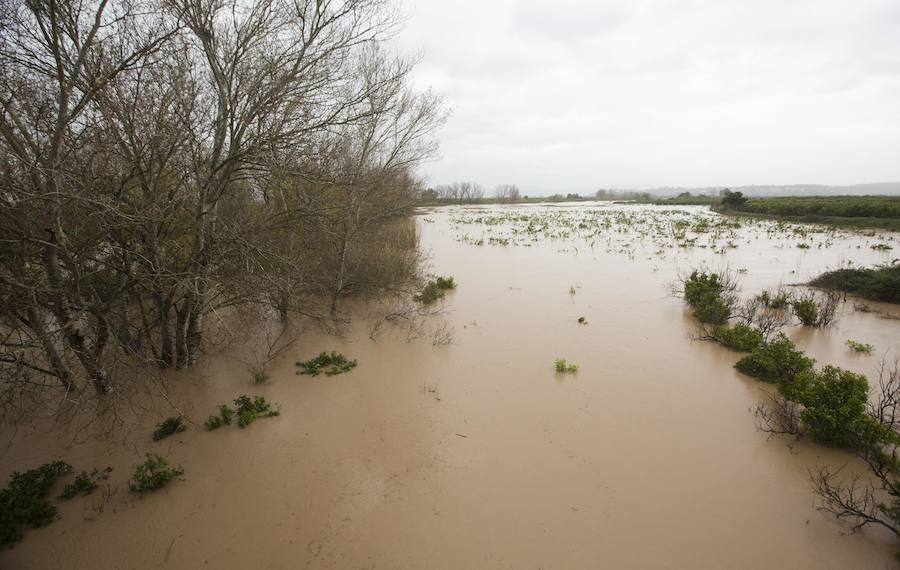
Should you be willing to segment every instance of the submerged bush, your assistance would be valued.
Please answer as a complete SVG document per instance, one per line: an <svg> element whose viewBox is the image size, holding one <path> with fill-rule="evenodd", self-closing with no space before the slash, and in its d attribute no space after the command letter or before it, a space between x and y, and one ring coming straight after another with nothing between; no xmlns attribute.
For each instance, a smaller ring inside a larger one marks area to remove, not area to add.
<svg viewBox="0 0 900 570"><path fill-rule="evenodd" d="M775 383L784 382L790 382L798 374L812 369L815 361L805 356L783 333L779 333L776 339L770 342L763 342L735 364L735 368L745 374L763 381Z"/></svg>
<svg viewBox="0 0 900 570"><path fill-rule="evenodd" d="M154 441L158 441L173 434L185 431L188 427L184 425L182 416L170 417L159 423L153 433L152 437Z"/></svg>
<svg viewBox="0 0 900 570"><path fill-rule="evenodd" d="M774 294L771 293L767 290L763 290L757 297L764 307L777 310L786 308L790 303L790 297L787 293L779 291Z"/></svg>
<svg viewBox="0 0 900 570"><path fill-rule="evenodd" d="M311 376L316 376L324 370L326 375L331 376L343 373L348 372L357 366L357 360L349 360L339 353L333 351L330 353L323 352L315 358L304 362L297 362L296 365L301 368L301 374L308 374Z"/></svg>
<svg viewBox="0 0 900 570"><path fill-rule="evenodd" d="M799 413L804 429L816 442L831 446L840 447L855 446L859 440L859 433L869 430L867 424L871 419L866 414L868 383L865 376L832 366L826 366L820 371L809 370L799 373L790 383L780 387L785 396L801 404L805 408Z"/></svg>
<svg viewBox="0 0 900 570"><path fill-rule="evenodd" d="M426 283L421 292L413 297L413 299L426 305L431 304L439 299L444 297L447 290L452 290L456 288L457 284L452 276L446 277L438 277Z"/></svg>
<svg viewBox="0 0 900 570"><path fill-rule="evenodd" d="M92 493L98 486L98 481L107 479L112 471L112 467L107 467L103 470L93 469L89 475L85 470L77 475L72 482L67 484L58 498L66 500L72 499L77 495L86 496Z"/></svg>
<svg viewBox="0 0 900 570"><path fill-rule="evenodd" d="M749 352L756 348L764 342L764 338L762 332L748 325L742 324L737 324L732 327L722 326L717 327L714 332L713 337L723 345L733 350L744 352Z"/></svg>
<svg viewBox="0 0 900 570"><path fill-rule="evenodd" d="M694 309L693 314L700 322L715 325L724 325L731 316L731 305L722 295L728 291L733 290L734 285L726 283L722 276L716 273L710 273L693 271L683 284L684 297L686 302Z"/></svg>
<svg viewBox="0 0 900 570"><path fill-rule="evenodd" d="M577 364L567 362L566 359L560 358L556 358L554 362L554 367L557 372L566 373L573 373L578 371L579 367Z"/></svg>
<svg viewBox="0 0 900 570"><path fill-rule="evenodd" d="M711 273L693 271L688 278L684 282L684 297L686 302L693 307L700 305L708 296L719 297L722 293L725 287L717 273Z"/></svg>
<svg viewBox="0 0 900 570"><path fill-rule="evenodd" d="M857 295L872 300L893 303L900 303L900 263L892 266L886 266L869 269L843 269L827 272L814 279L810 284L816 287L841 291Z"/></svg>
<svg viewBox="0 0 900 570"><path fill-rule="evenodd" d="M267 383L270 379L270 375L263 371L254 371L252 375L252 382L255 384L262 384Z"/></svg>
<svg viewBox="0 0 900 570"><path fill-rule="evenodd" d="M273 408L263 396L257 396L252 399L246 395L240 395L234 402L238 419L238 427L245 428L258 418L279 416L280 412L277 408Z"/></svg>
<svg viewBox="0 0 900 570"><path fill-rule="evenodd" d="M795 315L804 326L817 326L819 315L819 309L818 305L812 297L807 297L793 302L791 306Z"/></svg>
<svg viewBox="0 0 900 570"><path fill-rule="evenodd" d="M45 526L54 520L58 509L46 499L50 489L58 477L72 471L71 465L62 461L54 461L23 473L14 472L11 476L7 487L0 491L0 549L12 547L24 536L24 527L38 528Z"/></svg>
<svg viewBox="0 0 900 570"><path fill-rule="evenodd" d="M150 454L148 453L144 462L136 466L135 470L129 483L129 488L132 492L141 493L160 489L176 478L183 474L184 470L180 467L174 468L168 466L168 461L163 457L157 454Z"/></svg>
<svg viewBox="0 0 900 570"><path fill-rule="evenodd" d="M851 339L846 341L847 346L853 351L857 353L870 354L874 351L875 347L871 344L861 343Z"/></svg>
<svg viewBox="0 0 900 570"><path fill-rule="evenodd" d="M722 298L717 296L707 295L694 308L693 314L700 322L715 325L725 325L731 316L731 309Z"/></svg>
<svg viewBox="0 0 900 570"><path fill-rule="evenodd" d="M217 429L222 426L231 424L234 412L228 405L223 404L219 406L219 415L212 415L206 420L205 424L206 430L211 431Z"/></svg>

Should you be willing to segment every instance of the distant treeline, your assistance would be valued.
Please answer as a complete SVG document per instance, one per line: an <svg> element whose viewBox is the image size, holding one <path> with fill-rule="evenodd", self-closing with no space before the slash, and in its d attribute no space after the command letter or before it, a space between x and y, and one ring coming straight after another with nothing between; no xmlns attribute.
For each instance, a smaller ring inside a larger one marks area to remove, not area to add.
<svg viewBox="0 0 900 570"><path fill-rule="evenodd" d="M900 197L884 196L831 196L810 197L742 198L729 202L725 200L719 205L713 205L713 209L723 213L742 214L805 223L817 223L838 226L885 229L900 232Z"/></svg>

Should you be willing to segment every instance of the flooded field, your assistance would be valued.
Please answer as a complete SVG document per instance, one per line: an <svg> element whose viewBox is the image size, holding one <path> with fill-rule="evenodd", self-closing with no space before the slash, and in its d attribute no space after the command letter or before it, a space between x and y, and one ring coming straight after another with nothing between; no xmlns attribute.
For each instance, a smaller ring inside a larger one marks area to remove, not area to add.
<svg viewBox="0 0 900 570"><path fill-rule="evenodd" d="M820 465L863 471L849 452L760 434L749 411L771 388L732 369L740 355L711 342L692 340L696 322L672 289L679 275L698 267L735 271L744 295L805 282L827 269L883 263L900 256L900 235L725 218L700 207L671 208L589 203L567 206L444 207L419 213L421 242L435 274L454 276L459 286L441 302L441 311L420 321L382 324L375 308L359 307L341 336L308 331L266 369L273 381L254 387L240 349L207 358L200 368L170 377L194 426L158 444L146 439L65 448L63 437L24 433L0 461L0 476L60 456L80 468L111 465L115 468L107 491L60 507L61 519L0 554L1 568L724 568L894 568L898 541L877 529L856 533L816 509L807 471ZM833 364L875 377L881 358L900 354L900 309L849 298L834 325L820 330L791 325L785 333L820 364ZM241 430L202 431L205 416L240 393L258 393L281 406L282 415ZM146 450L166 453L186 470L182 480L140 499L127 492L124 480ZM294 362L333 349L359 361L356 370L336 376L299 376ZM856 355L845 344L850 339L876 346L873 355ZM577 374L555 373L556 357L578 364Z"/></svg>

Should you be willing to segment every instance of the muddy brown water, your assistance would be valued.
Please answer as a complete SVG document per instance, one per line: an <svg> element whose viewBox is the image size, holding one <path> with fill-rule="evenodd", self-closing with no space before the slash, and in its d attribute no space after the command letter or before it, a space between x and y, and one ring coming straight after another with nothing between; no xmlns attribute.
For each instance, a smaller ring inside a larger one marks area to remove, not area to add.
<svg viewBox="0 0 900 570"><path fill-rule="evenodd" d="M859 266L887 261L900 250L896 234L837 232L794 233L793 226L749 222L705 248L710 234L701 231L694 247L677 247L670 220L718 219L701 208L661 208L589 204L572 207L442 208L419 215L422 239L435 273L454 275L460 286L443 302L443 314L426 319L418 336L399 326L386 326L374 341L362 316L342 337L309 331L268 367L272 383L253 387L239 350L208 357L199 368L171 379L192 403L190 418L197 422L240 393L261 394L282 406L282 416L206 434L199 425L162 442L84 444L67 449L45 434L22 434L0 461L0 476L59 456L82 468L113 464L111 497L92 496L60 505L60 521L27 535L15 548L0 553L1 568L803 568L892 568L899 541L877 530L854 533L816 509L806 471L819 465L861 469L848 453L802 442L791 447L756 430L749 410L768 388L732 370L738 355L712 343L690 340L694 324L682 301L668 292L678 273L699 265L740 269L744 295L783 283L796 283L850 260ZM900 352L900 320L887 318L897 310L869 302L874 312L858 312L848 301L836 325L820 331L791 326L787 333L814 358L873 376L882 355ZM186 469L183 479L139 499L125 490L127 474L145 451L162 452ZM358 369L340 376L296 376L293 361L334 349L359 360ZM874 356L855 356L844 344L849 338L877 346ZM556 374L552 361L560 356L580 365L577 374ZM527 220L555 219L548 234L524 230ZM616 224L578 228L578 219L600 220L621 210ZM738 246L718 254L715 248L730 239ZM876 243L890 244L891 250L872 249ZM433 341L452 333L450 344Z"/></svg>

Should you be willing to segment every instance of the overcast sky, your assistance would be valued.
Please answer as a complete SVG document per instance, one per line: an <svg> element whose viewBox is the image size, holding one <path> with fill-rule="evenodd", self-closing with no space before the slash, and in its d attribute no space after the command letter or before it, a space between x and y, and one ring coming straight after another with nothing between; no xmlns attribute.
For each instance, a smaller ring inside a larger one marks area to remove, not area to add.
<svg viewBox="0 0 900 570"><path fill-rule="evenodd" d="M453 113L439 135L443 156L423 169L432 184L473 179L490 189L500 183L517 183L524 194L585 193L601 188L813 183L838 184L900 180L900 0L552 0L404 0L406 26L399 39L404 49L418 51L423 58L415 73L415 83L443 94Z"/></svg>

